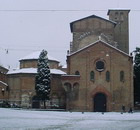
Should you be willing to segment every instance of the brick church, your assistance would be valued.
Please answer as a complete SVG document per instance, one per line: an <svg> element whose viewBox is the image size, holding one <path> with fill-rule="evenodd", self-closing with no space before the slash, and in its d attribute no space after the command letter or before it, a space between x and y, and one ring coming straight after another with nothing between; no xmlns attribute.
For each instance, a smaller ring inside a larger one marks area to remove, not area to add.
<svg viewBox="0 0 140 130"><path fill-rule="evenodd" d="M67 68L63 68L59 66L59 61L53 58L49 58L50 65L52 78L51 87L52 88L51 95L51 105L56 105L60 108L65 108L66 110L77 111L101 112L112 111L120 111L123 104L125 106L127 111L131 107L133 107L133 58L129 54L129 14L130 10L113 10L108 10L109 20L102 18L98 16L94 15L80 19L70 23L70 28L73 36L73 40L70 44L70 49L67 53ZM23 106L28 106L33 105L35 92L34 88L35 84L35 77L37 65L37 61L39 54L39 52L36 56L32 57L33 55L28 56L20 60L20 69L12 72L7 72L7 84L9 89L8 92L8 96L7 100L11 102L15 102Z"/></svg>
<svg viewBox="0 0 140 130"><path fill-rule="evenodd" d="M133 106L133 66L132 68L133 63L132 58L129 54L129 28L128 19L130 10L108 10L107 16L109 16L109 20L94 15L80 19L70 23L70 28L73 35L73 40L70 45L70 50L68 51L67 62L67 75L63 75L62 78L63 85L67 93L67 101L66 99L67 109L75 111L120 111L122 105L126 106L126 110Z"/></svg>

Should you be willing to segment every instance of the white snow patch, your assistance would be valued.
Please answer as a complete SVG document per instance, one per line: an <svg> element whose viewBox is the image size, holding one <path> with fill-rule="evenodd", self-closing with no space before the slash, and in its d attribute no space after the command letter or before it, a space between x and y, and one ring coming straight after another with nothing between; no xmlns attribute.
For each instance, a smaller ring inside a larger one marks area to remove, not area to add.
<svg viewBox="0 0 140 130"><path fill-rule="evenodd" d="M21 69L17 69L9 71L8 72L7 74L14 74L25 73L29 73L36 74L37 72L37 68L23 68Z"/></svg>
<svg viewBox="0 0 140 130"><path fill-rule="evenodd" d="M36 59L37 60L38 59L41 52L39 51L35 52L34 52L20 59L21 60L27 60ZM59 62L60 61L55 58L47 54L49 60L55 61Z"/></svg>
<svg viewBox="0 0 140 130"><path fill-rule="evenodd" d="M119 112L107 112L103 114L102 113L88 112L84 112L84 115L80 112L65 112L45 111L41 111L21 110L17 110L0 108L0 129L5 130L133 130L139 130L140 128L140 123L139 125L140 119L140 114L139 112L131 114L130 113L126 113L122 114Z"/></svg>
<svg viewBox="0 0 140 130"><path fill-rule="evenodd" d="M63 65L62 68L67 68L67 65Z"/></svg>
<svg viewBox="0 0 140 130"><path fill-rule="evenodd" d="M58 74L65 75L66 73L58 69L50 69L51 74Z"/></svg>
<svg viewBox="0 0 140 130"><path fill-rule="evenodd" d="M8 71L7 75L8 74L18 74L22 73L35 74L37 73L37 68L23 68L21 69L17 69L12 71ZM62 75L66 74L66 73L58 69L50 69L51 74L58 74Z"/></svg>

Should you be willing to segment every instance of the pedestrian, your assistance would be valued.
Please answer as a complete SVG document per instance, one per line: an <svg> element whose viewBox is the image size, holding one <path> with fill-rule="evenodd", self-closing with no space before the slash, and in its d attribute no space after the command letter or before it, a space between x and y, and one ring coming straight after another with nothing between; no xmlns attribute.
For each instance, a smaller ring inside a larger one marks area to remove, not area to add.
<svg viewBox="0 0 140 130"><path fill-rule="evenodd" d="M122 112L125 112L125 107L126 106L122 105Z"/></svg>
<svg viewBox="0 0 140 130"><path fill-rule="evenodd" d="M133 113L132 108L131 106L128 112L129 113Z"/></svg>

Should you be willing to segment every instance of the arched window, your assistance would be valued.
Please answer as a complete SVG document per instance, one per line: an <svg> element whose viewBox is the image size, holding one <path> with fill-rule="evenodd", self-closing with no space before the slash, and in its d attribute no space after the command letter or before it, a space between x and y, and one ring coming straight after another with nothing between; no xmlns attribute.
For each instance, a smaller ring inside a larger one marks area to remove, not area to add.
<svg viewBox="0 0 140 130"><path fill-rule="evenodd" d="M109 82L110 82L110 72L108 70L106 73L106 81Z"/></svg>
<svg viewBox="0 0 140 130"><path fill-rule="evenodd" d="M120 81L123 82L124 82L124 71L120 71Z"/></svg>
<svg viewBox="0 0 140 130"><path fill-rule="evenodd" d="M80 75L79 71L77 71L76 70L75 75Z"/></svg>
<svg viewBox="0 0 140 130"><path fill-rule="evenodd" d="M94 71L91 71L90 74L90 80L93 81L95 80L95 75Z"/></svg>

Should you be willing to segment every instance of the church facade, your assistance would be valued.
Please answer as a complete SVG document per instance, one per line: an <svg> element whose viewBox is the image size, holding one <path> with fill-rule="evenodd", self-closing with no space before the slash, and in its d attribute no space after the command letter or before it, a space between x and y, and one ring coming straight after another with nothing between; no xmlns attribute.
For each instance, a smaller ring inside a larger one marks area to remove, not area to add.
<svg viewBox="0 0 140 130"><path fill-rule="evenodd" d="M109 20L93 15L70 23L71 31L73 35L73 40L70 45L70 49L67 56L67 65L68 75L63 75L62 78L63 85L67 93L67 102L66 102L68 110L77 111L93 111L98 112L98 111L102 112L109 111L120 111L123 104L127 109L133 106L133 66L132 68L133 63L132 56L129 56L129 41L128 24L129 10L108 10Z"/></svg>

